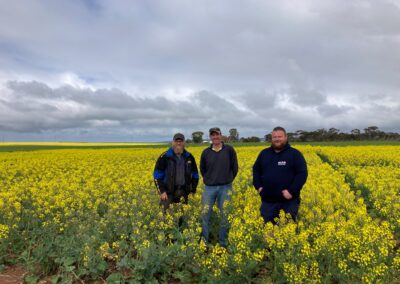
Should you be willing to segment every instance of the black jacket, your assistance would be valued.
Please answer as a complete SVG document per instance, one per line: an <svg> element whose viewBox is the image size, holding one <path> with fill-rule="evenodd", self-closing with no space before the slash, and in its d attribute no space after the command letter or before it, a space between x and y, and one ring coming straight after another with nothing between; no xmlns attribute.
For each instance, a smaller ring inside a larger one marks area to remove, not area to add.
<svg viewBox="0 0 400 284"><path fill-rule="evenodd" d="M223 185L227 184L232 183L238 172L238 165L237 156L235 151L233 147L228 145L223 144L222 149L218 152L212 151L212 145L204 150L201 156L200 166L200 170L203 177L204 184L211 186Z"/></svg>
<svg viewBox="0 0 400 284"><path fill-rule="evenodd" d="M272 147L267 148L261 151L253 167L253 184L257 191L260 187L264 187L260 194L263 201L270 202L281 202L288 201L283 197L282 190L287 189L295 199L300 196L300 191L305 183L308 175L306 162L302 154L296 149L287 144L283 150L279 152L275 152Z"/></svg>
<svg viewBox="0 0 400 284"><path fill-rule="evenodd" d="M157 189L162 193L166 192L170 194L174 192L175 187L176 171L176 161L174 157L174 153L172 148L162 154L158 159L156 163L153 175ZM183 151L182 156L185 160L185 190L186 194L195 193L198 184L199 178L197 167L195 160L191 153L190 153L185 150Z"/></svg>

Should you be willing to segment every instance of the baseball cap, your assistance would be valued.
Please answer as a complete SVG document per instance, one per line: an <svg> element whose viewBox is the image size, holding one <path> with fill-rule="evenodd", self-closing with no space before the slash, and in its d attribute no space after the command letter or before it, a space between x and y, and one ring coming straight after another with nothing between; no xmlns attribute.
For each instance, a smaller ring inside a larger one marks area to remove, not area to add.
<svg viewBox="0 0 400 284"><path fill-rule="evenodd" d="M185 141L185 139L184 135L180 133L176 133L173 137L173 141L180 140Z"/></svg>
<svg viewBox="0 0 400 284"><path fill-rule="evenodd" d="M209 129L209 133L210 135L214 132L216 132L220 134L221 134L221 132L220 128L216 127L211 128Z"/></svg>

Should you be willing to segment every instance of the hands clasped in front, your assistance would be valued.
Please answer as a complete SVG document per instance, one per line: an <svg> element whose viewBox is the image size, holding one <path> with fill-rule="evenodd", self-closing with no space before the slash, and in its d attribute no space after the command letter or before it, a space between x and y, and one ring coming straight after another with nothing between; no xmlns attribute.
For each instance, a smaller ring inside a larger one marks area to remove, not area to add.
<svg viewBox="0 0 400 284"><path fill-rule="evenodd" d="M292 195L287 189L283 189L285 190L282 190L282 195L283 195L285 199L289 200L292 199L293 196ZM263 189L263 187L260 187L258 190L259 193L261 193Z"/></svg>

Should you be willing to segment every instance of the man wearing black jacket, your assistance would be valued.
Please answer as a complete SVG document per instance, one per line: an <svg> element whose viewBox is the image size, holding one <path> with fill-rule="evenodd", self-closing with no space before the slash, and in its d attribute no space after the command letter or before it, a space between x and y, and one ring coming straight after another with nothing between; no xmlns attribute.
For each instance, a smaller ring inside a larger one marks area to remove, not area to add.
<svg viewBox="0 0 400 284"><path fill-rule="evenodd" d="M192 154L185 150L185 138L183 134L177 132L173 138L172 147L162 154L157 160L153 174L156 186L160 194L160 205L164 205L164 212L172 202L176 203L180 201L183 196L184 202L187 203L189 193L195 193L198 184L199 178L196 162Z"/></svg>
<svg viewBox="0 0 400 284"><path fill-rule="evenodd" d="M205 185L202 197L202 239L206 242L208 242L209 232L209 223L214 203L217 202L217 204L221 214L221 218L219 236L219 242L221 246L226 247L229 227L229 225L224 207L225 201L230 201L232 192L232 183L238 172L238 165L236 152L232 146L226 145L221 141L222 137L220 129L217 126L209 130L210 137L212 142L211 146L207 148L202 152L200 164L200 169Z"/></svg>
<svg viewBox="0 0 400 284"><path fill-rule="evenodd" d="M275 127L272 132L272 143L271 147L262 150L253 166L253 185L260 195L262 200L262 204L260 210L262 216L265 222L271 222L275 224L275 218L279 216L279 211L283 209L285 213L289 213L294 220L296 220L300 203L300 192L307 179L308 172L306 162L303 156L298 150L291 147L287 142L287 135L285 129L281 127Z"/></svg>

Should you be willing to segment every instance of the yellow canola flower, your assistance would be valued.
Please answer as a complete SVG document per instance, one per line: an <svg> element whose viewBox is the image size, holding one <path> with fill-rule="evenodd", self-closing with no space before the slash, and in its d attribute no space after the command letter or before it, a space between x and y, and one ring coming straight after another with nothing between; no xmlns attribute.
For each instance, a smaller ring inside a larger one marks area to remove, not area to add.
<svg viewBox="0 0 400 284"><path fill-rule="evenodd" d="M400 269L400 259L397 247L400 218L399 196L400 180L400 147L391 146L373 147L323 147L297 146L308 162L309 178L302 191L298 223L291 222L283 213L280 217L279 225L264 224L259 211L261 203L260 197L252 186L252 166L259 152L268 145L236 147L240 170L233 184L232 200L225 205L230 225L227 250L215 243L207 244L198 241L201 230L201 196L204 186L201 178L196 196L189 196L189 204L174 204L164 216L160 210L158 197L152 177L155 161L164 149L157 148L56 150L28 152L0 153L0 243L7 238L6 242L13 245L13 237L23 234L27 224L35 224L37 230L65 235L69 232L79 232L82 242L81 262L88 268L93 253L109 259L114 251L128 250L140 260L144 260L156 250L163 254L175 248L204 274L220 279L227 275L239 275L244 272L256 275L266 262L273 266L268 275L275 281L300 283L305 282L319 283L326 280L326 275L333 275L330 280L349 283L362 281L374 283L392 279ZM190 147L189 149L199 163L203 147ZM379 214L378 218L369 211L371 207ZM179 219L183 216L182 228L178 227ZM29 234L22 235L29 240ZM219 232L213 230L214 237Z"/></svg>

